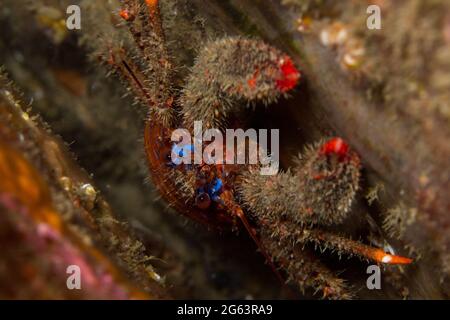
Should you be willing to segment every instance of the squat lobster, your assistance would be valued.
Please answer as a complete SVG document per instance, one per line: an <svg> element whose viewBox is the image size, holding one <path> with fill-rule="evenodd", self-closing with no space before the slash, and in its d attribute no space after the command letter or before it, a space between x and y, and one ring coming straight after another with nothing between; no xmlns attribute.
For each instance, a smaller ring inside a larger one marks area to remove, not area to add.
<svg viewBox="0 0 450 320"><path fill-rule="evenodd" d="M201 223L221 229L238 229L242 224L275 270L281 269L301 290L312 288L329 298L349 298L350 294L344 282L337 277L310 252L301 248L308 242L346 254L354 255L380 263L409 264L411 259L397 256L335 234L322 228L343 221L347 216L359 186L360 166L359 156L340 138L335 138L308 148L299 158L296 168L271 176L262 176L257 173L258 165L210 164L202 163L191 165L174 163L171 157L174 147L171 137L173 130L180 126L192 129L194 121L203 121L205 128L223 128L238 122L234 118L239 109L249 103L269 104L284 96L298 84L300 73L289 56L261 41L235 37L228 37L207 43L200 51L183 88L174 88L174 70L165 41L158 0L123 0L119 14L128 27L137 49L137 57L131 58L120 45L112 44L101 56L102 60L124 79L133 95L149 108L144 137L149 170L153 182L164 199L179 212Z"/></svg>

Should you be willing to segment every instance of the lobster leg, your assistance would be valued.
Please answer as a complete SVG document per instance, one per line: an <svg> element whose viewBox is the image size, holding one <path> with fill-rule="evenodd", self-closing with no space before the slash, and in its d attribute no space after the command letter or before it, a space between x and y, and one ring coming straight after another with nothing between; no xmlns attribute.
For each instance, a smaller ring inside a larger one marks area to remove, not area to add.
<svg viewBox="0 0 450 320"><path fill-rule="evenodd" d="M228 208L232 215L238 217L244 226L246 230L253 240L258 247L261 253L281 283L285 283L284 279L281 275L267 251L258 237L256 231L250 224L241 207L237 204L229 197L225 194L226 195L220 197L223 202L224 206Z"/></svg>

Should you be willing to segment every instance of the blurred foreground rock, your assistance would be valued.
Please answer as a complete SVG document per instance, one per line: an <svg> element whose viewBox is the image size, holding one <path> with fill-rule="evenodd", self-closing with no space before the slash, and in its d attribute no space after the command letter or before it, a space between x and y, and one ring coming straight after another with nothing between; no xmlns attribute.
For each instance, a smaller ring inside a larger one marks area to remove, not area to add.
<svg viewBox="0 0 450 320"><path fill-rule="evenodd" d="M54 136L39 119L31 117L23 108L19 95L8 81L3 73L0 77L0 241L2 249L0 264L0 298L5 299L140 299L167 297L161 285L160 278L154 271L141 243L134 239L128 230L112 216L110 207L101 197L84 171L78 167L60 139ZM81 289L69 290L69 286L76 281L68 279L74 272L72 267L79 268Z"/></svg>

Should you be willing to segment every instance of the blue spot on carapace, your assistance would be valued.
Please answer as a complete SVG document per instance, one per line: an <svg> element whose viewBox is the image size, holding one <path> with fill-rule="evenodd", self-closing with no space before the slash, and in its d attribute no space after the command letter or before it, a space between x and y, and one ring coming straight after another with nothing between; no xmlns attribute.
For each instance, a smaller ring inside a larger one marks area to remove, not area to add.
<svg viewBox="0 0 450 320"><path fill-rule="evenodd" d="M219 202L221 201L220 196L223 190L222 191L223 182L220 178L215 178L212 183L204 185L205 186L200 187L196 190L197 194L198 195L203 193L207 193L209 195L210 199L214 201Z"/></svg>
<svg viewBox="0 0 450 320"><path fill-rule="evenodd" d="M176 165L180 165L182 163L183 159L182 158L189 152L190 154L193 150L193 146L192 144L188 144L180 146L177 144L173 144L172 149L172 154L174 154L178 156L176 157L172 157L172 163Z"/></svg>
<svg viewBox="0 0 450 320"><path fill-rule="evenodd" d="M220 199L220 194L222 193L222 189L223 183L221 179L217 178L216 178L209 187L208 193L213 201L216 201Z"/></svg>

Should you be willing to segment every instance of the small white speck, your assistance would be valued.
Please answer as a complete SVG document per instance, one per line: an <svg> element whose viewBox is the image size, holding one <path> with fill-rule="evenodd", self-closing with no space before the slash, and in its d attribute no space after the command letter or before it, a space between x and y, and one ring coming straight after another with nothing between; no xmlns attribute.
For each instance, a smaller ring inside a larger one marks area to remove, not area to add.
<svg viewBox="0 0 450 320"><path fill-rule="evenodd" d="M320 39L323 45L328 46L330 41L329 40L329 35L328 31L323 30L320 34Z"/></svg>
<svg viewBox="0 0 450 320"><path fill-rule="evenodd" d="M388 263L392 260L392 256L388 255L386 255L382 258L382 262L384 263Z"/></svg>

